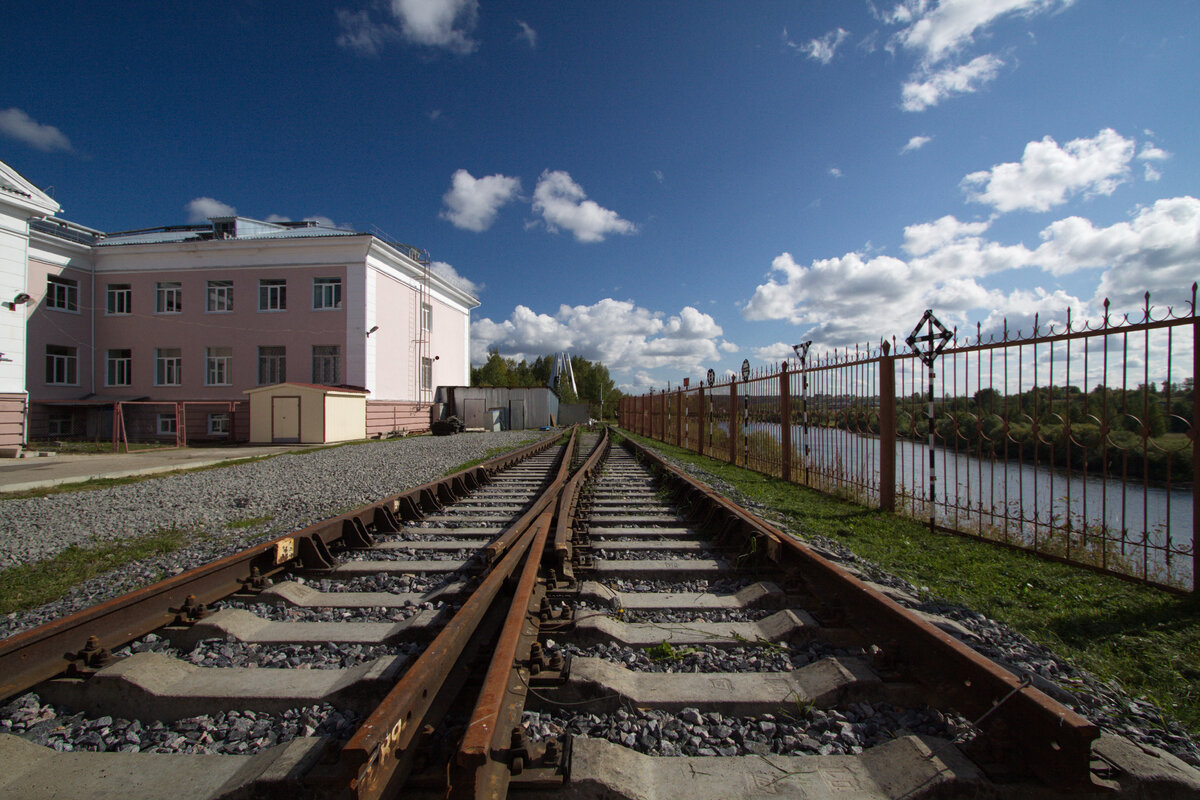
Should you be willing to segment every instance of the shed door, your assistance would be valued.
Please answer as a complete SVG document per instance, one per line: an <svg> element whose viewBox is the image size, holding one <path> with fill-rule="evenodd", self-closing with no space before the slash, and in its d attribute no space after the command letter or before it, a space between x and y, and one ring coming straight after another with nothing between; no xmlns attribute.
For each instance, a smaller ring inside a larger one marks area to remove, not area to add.
<svg viewBox="0 0 1200 800"><path fill-rule="evenodd" d="M522 430L526 428L525 415L525 404L523 400L512 400L510 404L509 414L511 430Z"/></svg>
<svg viewBox="0 0 1200 800"><path fill-rule="evenodd" d="M281 443L300 442L300 398L294 396L272 397L272 441Z"/></svg>
<svg viewBox="0 0 1200 800"><path fill-rule="evenodd" d="M466 427L478 428L481 427L487 427L484 415L484 402L482 398L476 399L466 399L463 403L463 421Z"/></svg>

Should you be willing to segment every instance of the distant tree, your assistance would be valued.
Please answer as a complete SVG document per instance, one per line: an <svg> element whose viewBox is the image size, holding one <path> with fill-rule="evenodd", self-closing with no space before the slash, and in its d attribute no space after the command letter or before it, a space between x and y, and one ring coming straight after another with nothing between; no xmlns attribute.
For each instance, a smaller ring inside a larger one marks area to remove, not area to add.
<svg viewBox="0 0 1200 800"><path fill-rule="evenodd" d="M509 386L509 373L508 362L501 357L497 349L491 349L486 363L480 368L471 370L471 386Z"/></svg>

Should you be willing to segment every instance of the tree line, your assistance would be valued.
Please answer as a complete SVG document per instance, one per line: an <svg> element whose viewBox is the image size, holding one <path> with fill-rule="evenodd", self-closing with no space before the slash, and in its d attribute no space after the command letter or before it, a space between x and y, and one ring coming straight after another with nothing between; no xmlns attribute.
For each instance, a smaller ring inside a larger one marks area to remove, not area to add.
<svg viewBox="0 0 1200 800"><path fill-rule="evenodd" d="M568 381L560 381L558 386L552 387L561 402L569 404L586 403L593 418L615 420L618 401L624 395L615 386L606 366L599 362L592 362L578 356L570 356L577 391L572 391ZM555 359L553 355L540 356L531 363L502 357L497 348L492 348L483 366L471 368L471 387L548 387Z"/></svg>

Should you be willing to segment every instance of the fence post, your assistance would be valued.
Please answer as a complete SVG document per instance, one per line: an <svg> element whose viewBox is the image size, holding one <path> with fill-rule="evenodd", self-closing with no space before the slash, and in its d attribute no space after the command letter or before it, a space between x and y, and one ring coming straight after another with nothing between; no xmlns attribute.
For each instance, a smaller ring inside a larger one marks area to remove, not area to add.
<svg viewBox="0 0 1200 800"><path fill-rule="evenodd" d="M1192 289L1193 339L1193 392L1191 434L1192 442L1192 537L1193 569L1192 594L1200 594L1200 516L1197 512L1200 507L1200 433L1196 427L1200 420L1200 393L1195 384L1200 375L1200 318L1196 318L1196 296L1197 286L1194 282Z"/></svg>
<svg viewBox="0 0 1200 800"><path fill-rule="evenodd" d="M791 438L792 429L791 420L790 383L786 360L785 359L780 376L780 400L779 409L781 428L781 478L785 481L791 481L791 457L792 453Z"/></svg>
<svg viewBox="0 0 1200 800"><path fill-rule="evenodd" d="M684 447L683 432L684 427L683 423L684 413L684 392L681 388L677 393L676 399L675 440L675 446Z"/></svg>
<svg viewBox="0 0 1200 800"><path fill-rule="evenodd" d="M730 387L729 439L729 462L736 465L737 461L738 445L738 402L736 378L731 378Z"/></svg>
<svg viewBox="0 0 1200 800"><path fill-rule="evenodd" d="M890 343L885 340L881 345L882 355L879 361L879 370L878 383L880 395L879 403L880 509L889 512L895 512L895 490L896 446L898 424L895 385L895 357L890 354Z"/></svg>
<svg viewBox="0 0 1200 800"><path fill-rule="evenodd" d="M698 434L697 451L699 455L704 455L705 451L705 435L707 427L707 418L705 404L705 388L702 383L698 390Z"/></svg>

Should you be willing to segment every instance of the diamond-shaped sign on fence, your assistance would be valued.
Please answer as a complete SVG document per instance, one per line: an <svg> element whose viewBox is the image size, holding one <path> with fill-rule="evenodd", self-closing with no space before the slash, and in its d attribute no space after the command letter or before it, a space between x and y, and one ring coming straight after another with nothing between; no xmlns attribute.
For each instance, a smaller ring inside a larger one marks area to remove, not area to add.
<svg viewBox="0 0 1200 800"><path fill-rule="evenodd" d="M907 338L906 342L927 367L932 365L937 357L953 337L953 332L945 327L934 315L931 309L926 309L921 319ZM923 326L928 326L928 331L923 335L919 335ZM919 347L917 343L927 343L924 348Z"/></svg>

